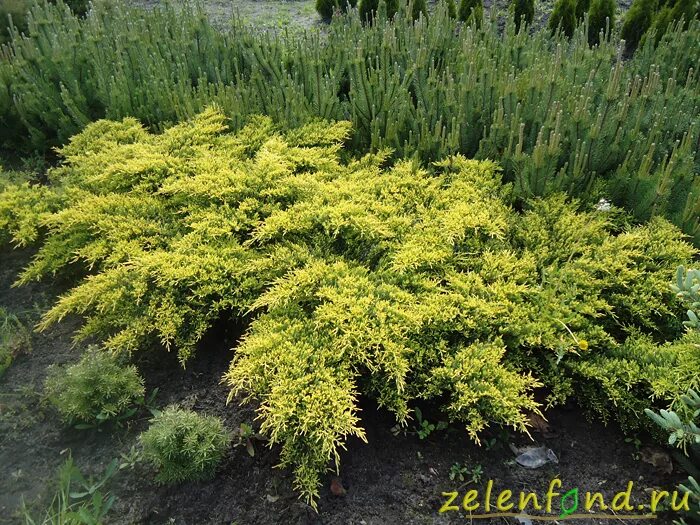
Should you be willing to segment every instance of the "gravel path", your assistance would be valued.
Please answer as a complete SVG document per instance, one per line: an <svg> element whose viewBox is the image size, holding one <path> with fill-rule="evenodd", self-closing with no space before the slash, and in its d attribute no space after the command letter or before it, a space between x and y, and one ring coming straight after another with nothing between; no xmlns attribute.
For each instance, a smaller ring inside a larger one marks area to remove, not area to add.
<svg viewBox="0 0 700 525"><path fill-rule="evenodd" d="M248 23L266 29L309 28L323 23L315 10L315 0L204 0L205 9L215 24L222 28L228 25L232 17L236 14ZM536 19L538 24L544 26L556 0L536 0ZM484 0L485 9L507 10L511 0ZM162 4L165 0L127 0L132 5L150 8ZM619 15L628 8L633 0L618 0ZM430 4L435 0L429 0Z"/></svg>

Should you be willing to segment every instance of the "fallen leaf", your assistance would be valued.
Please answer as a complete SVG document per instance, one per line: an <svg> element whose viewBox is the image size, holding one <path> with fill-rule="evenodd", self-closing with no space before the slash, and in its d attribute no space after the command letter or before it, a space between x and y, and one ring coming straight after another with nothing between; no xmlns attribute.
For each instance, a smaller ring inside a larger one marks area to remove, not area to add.
<svg viewBox="0 0 700 525"><path fill-rule="evenodd" d="M266 498L269 503L274 503L279 500L279 496L277 495L266 494Z"/></svg>
<svg viewBox="0 0 700 525"><path fill-rule="evenodd" d="M333 477L331 481L330 488L331 493L335 496L344 496L347 491L343 486L341 478L337 477Z"/></svg>
<svg viewBox="0 0 700 525"><path fill-rule="evenodd" d="M557 432L554 430L552 428L548 421L540 414L534 412L528 413L528 420L531 427L537 432L541 434L544 438L548 439L553 438L557 436Z"/></svg>

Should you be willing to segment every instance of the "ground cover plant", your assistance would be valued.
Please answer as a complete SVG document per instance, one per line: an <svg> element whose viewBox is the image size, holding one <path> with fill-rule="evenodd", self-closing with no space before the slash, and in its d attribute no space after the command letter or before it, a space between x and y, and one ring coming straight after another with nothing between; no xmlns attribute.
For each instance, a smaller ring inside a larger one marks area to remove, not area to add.
<svg viewBox="0 0 700 525"><path fill-rule="evenodd" d="M369 395L407 426L415 400L443 399L445 413L476 441L491 424L527 431L527 411L538 411L534 389L545 386L554 405L572 397L593 413L634 429L650 398L672 403L698 384L697 334L683 334L683 305L669 287L678 265L689 263L696 252L677 228L661 217L636 227L626 213L613 207L587 206L560 194L528 201L523 212L515 210L514 185L503 185L497 164L453 155L428 168L408 159L387 167L388 150L351 159L341 149L351 132L349 123L317 123L282 132L268 118L259 117L236 134L228 133L222 112L210 108L192 120L152 135L133 118L92 123L60 150L64 163L48 172L49 186L30 186L25 200L17 200L14 186L7 192L26 231L38 232L38 253L19 278L20 284L59 274L76 283L43 317L44 328L74 313L86 319L76 336L99 338L111 351L126 352L157 346L175 349L185 365L208 329L224 314L253 319L224 379L232 394L259 401L260 432L281 448L281 463L294 468L297 490L315 505L321 475L330 466L338 467L340 450L351 435L365 439L356 399ZM53 193L55 212L33 211L34 191ZM9 219L9 237L25 242Z"/></svg>
<svg viewBox="0 0 700 525"><path fill-rule="evenodd" d="M353 121L349 151L359 154L391 147L394 158L413 157L427 163L457 153L480 159L497 159L504 170L504 180L514 182L518 197L525 199L562 190L592 203L605 198L632 211L639 221L661 214L698 239L699 114L700 22L692 21L687 30L673 25L660 41L649 40L630 59L625 58L614 35L590 49L583 26L571 39L561 34L552 38L547 31L516 33L510 16L503 31L494 19L477 29L460 28L443 3L417 24L401 8L394 21L363 25L358 14L337 18L323 34L263 35L238 21L231 31L216 31L200 10L186 4L181 10L169 7L146 13L113 2L99 4L81 21L59 6L40 6L30 15L28 37L15 39L0 63L0 116L6 146L44 148L62 144L94 119L134 116L155 130L195 115L210 103L218 103L238 130L253 114L267 114L282 126L293 128L317 118ZM601 2L594 2L594 41L607 18Z"/></svg>

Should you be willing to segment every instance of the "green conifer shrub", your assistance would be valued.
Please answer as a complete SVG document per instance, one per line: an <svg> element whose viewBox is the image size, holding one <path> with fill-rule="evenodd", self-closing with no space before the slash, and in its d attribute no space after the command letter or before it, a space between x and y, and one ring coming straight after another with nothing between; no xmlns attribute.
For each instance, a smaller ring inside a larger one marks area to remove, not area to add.
<svg viewBox="0 0 700 525"><path fill-rule="evenodd" d="M49 400L68 424L96 425L125 416L144 397L144 382L133 365L126 365L113 354L90 346L78 362L69 366L52 366L46 380L46 393Z"/></svg>
<svg viewBox="0 0 700 525"><path fill-rule="evenodd" d="M627 11L621 32L621 36L625 41L628 49L635 49L639 44L643 36L653 23L654 17L657 10L659 0L634 0L629 10Z"/></svg>
<svg viewBox="0 0 700 525"><path fill-rule="evenodd" d="M201 415L193 411L170 406L152 419L148 429L139 436L143 448L144 458L155 466L158 472L156 478L160 483L176 483L206 479L213 476L216 468L223 458L231 441L231 436L220 419L213 416Z"/></svg>
<svg viewBox="0 0 700 525"><path fill-rule="evenodd" d="M296 489L313 505L325 470L339 467L339 450L350 436L365 438L357 402L358 395L371 397L406 425L416 399L439 399L451 421L461 424L475 441L492 424L526 430L527 412L539 409L532 391L544 385L553 404L572 398L598 415L633 425L631 414L651 397L668 403L682 395L697 377L700 356L681 335L683 306L668 286L678 265L687 264L696 253L672 224L661 218L637 226L625 212L570 200L561 193L525 200L525 212L516 211L513 185L504 185L496 163L451 156L425 169L409 159L392 163L387 149L353 159L341 151L352 135L348 123L317 122L284 132L268 118L257 117L235 134L227 132L223 113L210 108L193 119L154 135L132 118L92 123L60 150L64 164L50 171L47 190L63 196L56 212L36 212L39 245L36 257L20 277L20 283L60 274L76 283L44 317L41 328L77 312L85 319L76 337L96 337L114 352L163 347L175 350L185 363L210 326L225 314L253 319L224 378L232 394L259 401L260 432L280 447L281 463L293 469ZM14 206L32 208L33 198L16 199Z"/></svg>
<svg viewBox="0 0 700 525"><path fill-rule="evenodd" d="M535 4L534 0L514 0L512 5L513 9L516 32L519 32L522 21L529 26L532 22L534 18L535 8Z"/></svg>
<svg viewBox="0 0 700 525"><path fill-rule="evenodd" d="M29 0L4 0L0 5L0 44L6 43L10 40L11 32L11 24L21 33L26 31L27 27L27 14L31 5Z"/></svg>
<svg viewBox="0 0 700 525"><path fill-rule="evenodd" d="M589 10L592 2L592 0L576 0L576 8L575 12L577 21L581 21Z"/></svg>
<svg viewBox="0 0 700 525"><path fill-rule="evenodd" d="M456 19L457 17L457 10L455 0L445 0L446 2L446 9L448 16L452 19Z"/></svg>
<svg viewBox="0 0 700 525"><path fill-rule="evenodd" d="M399 6L399 0L360 0L359 9L359 13L360 17L363 22L372 21L377 17L384 19L391 19L398 12Z"/></svg>
<svg viewBox="0 0 700 525"><path fill-rule="evenodd" d="M667 0L665 5L661 5L652 22L650 30L654 32L656 43L660 40L672 24L682 22L686 27L693 18L698 16L696 7L693 0Z"/></svg>
<svg viewBox="0 0 700 525"><path fill-rule="evenodd" d="M548 25L551 31L555 32L559 30L568 37L573 36L577 23L576 10L577 4L576 0L557 0L549 19Z"/></svg>
<svg viewBox="0 0 700 525"><path fill-rule="evenodd" d="M606 28L610 34L614 29L616 6L615 0L592 0L589 12L588 40L590 45L595 45L599 44L601 33L606 34Z"/></svg>
<svg viewBox="0 0 700 525"><path fill-rule="evenodd" d="M421 15L425 18L428 14L426 0L411 0L410 5L411 3L411 16L413 20L418 20Z"/></svg>
<svg viewBox="0 0 700 525"><path fill-rule="evenodd" d="M481 27L483 20L483 0L460 0L459 9L459 20L475 27Z"/></svg>
<svg viewBox="0 0 700 525"><path fill-rule="evenodd" d="M354 123L348 150L358 155L390 146L398 157L413 156L427 163L458 152L471 157L500 159L506 182L514 182L519 199L563 190L590 203L605 197L643 220L654 214L666 217L700 242L700 212L697 141L700 134L700 109L695 94L700 88L697 59L700 54L700 22L693 20L685 32L674 26L658 45L644 45L629 61L618 56L618 42L610 41L590 49L584 38L565 43L547 30L533 32L528 38L510 31L499 33L497 24L487 24L478 32L461 31L444 9L436 9L426 24L415 25L410 17L398 16L392 23L363 26L358 19L343 19L331 25L326 34L271 36L236 22L233 31L221 32L212 27L204 14L185 3L144 12L125 7L118 1L96 3L89 17L78 19L53 5L34 8L27 37L14 42L7 60L0 61L0 142L14 151L63 145L89 122L103 118L137 117L153 131L192 117L210 103L218 103L238 130L255 114L265 114L288 129L319 119L349 119Z"/></svg>
<svg viewBox="0 0 700 525"><path fill-rule="evenodd" d="M330 20L332 17L335 11L343 13L347 12L348 7L354 8L357 4L357 0L317 0L315 5L317 13L325 20Z"/></svg>

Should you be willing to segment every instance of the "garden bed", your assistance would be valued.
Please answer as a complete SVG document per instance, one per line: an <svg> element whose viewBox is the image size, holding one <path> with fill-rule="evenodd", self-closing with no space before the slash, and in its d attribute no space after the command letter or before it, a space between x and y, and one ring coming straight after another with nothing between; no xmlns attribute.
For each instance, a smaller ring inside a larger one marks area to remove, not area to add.
<svg viewBox="0 0 700 525"><path fill-rule="evenodd" d="M139 523L160 524L330 524L357 525L465 523L464 512L437 513L445 501L442 491L484 489L489 478L504 489L533 491L545 495L551 478L560 477L565 486L603 492L608 500L634 480L636 501L648 501L644 488L655 487L669 489L683 476L677 471L669 475L641 460L639 448L629 442L616 426L586 421L576 406L545 412L554 435L547 437L533 431L534 443L546 445L558 455L560 462L531 471L516 464L509 443L519 446L533 444L525 434L512 433L499 438L491 450L472 444L461 429L455 427L435 433L424 440L415 435L392 435L392 417L367 399L360 404L368 444L352 439L342 457L341 480L348 493L335 497L330 491L332 475L325 476L317 514L291 490L291 472L272 468L278 463L278 449L268 449L262 441L255 444L255 457L250 457L243 446L231 449L213 480L165 487L155 484L152 471L144 465L120 471L108 487L117 498L108 523L127 525ZM112 459L127 453L137 442L138 432L147 428L147 414L141 414L125 428L78 432L60 425L53 410L41 403L46 369L50 364L76 361L79 356L70 339L75 320L32 336L32 352L20 355L0 381L1 400L0 411L0 514L4 523L12 523L23 499L31 507L49 499L57 470L70 452L83 472L99 476ZM228 367L237 336L219 327L202 344L208 353L198 353L183 371L174 354L162 352L137 358L136 363L147 381L147 388L158 387L157 405L175 403L221 417L231 429L254 418L253 409L226 405L227 388L218 382ZM39 285L26 289L9 288L20 269L30 260L28 251L4 253L0 288L0 307L23 313L57 289ZM482 471L478 482L467 483L448 477L455 462ZM424 409L424 418L436 421L442 417L437 410ZM479 520L486 525L504 524L503 518ZM599 519L579 520L582 525L609 523Z"/></svg>

